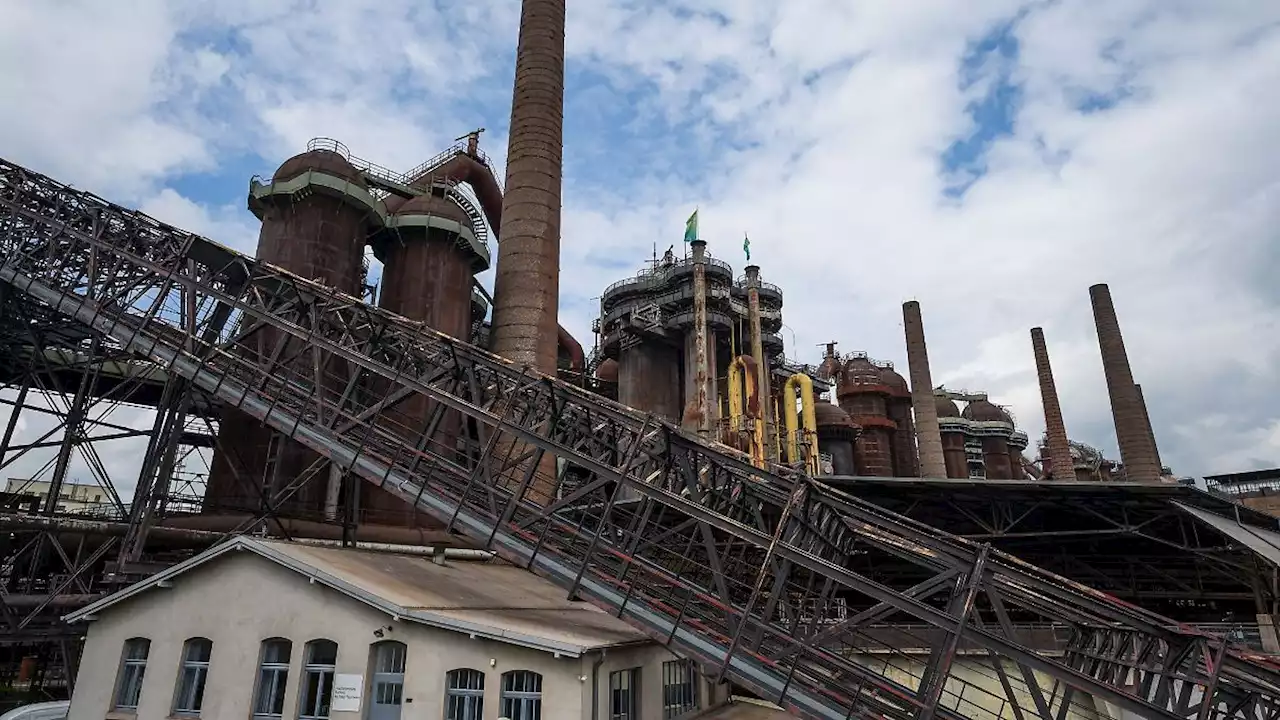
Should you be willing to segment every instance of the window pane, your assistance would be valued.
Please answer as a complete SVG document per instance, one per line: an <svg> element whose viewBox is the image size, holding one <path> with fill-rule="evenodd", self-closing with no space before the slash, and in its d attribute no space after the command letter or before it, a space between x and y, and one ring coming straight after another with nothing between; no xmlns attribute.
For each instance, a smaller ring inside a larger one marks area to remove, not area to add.
<svg viewBox="0 0 1280 720"><path fill-rule="evenodd" d="M185 656L186 660L192 662L209 662L211 654L212 642L206 639L195 639L188 641Z"/></svg>
<svg viewBox="0 0 1280 720"><path fill-rule="evenodd" d="M405 667L406 646L398 642L385 642L377 645L377 652L376 673L404 673Z"/></svg>
<svg viewBox="0 0 1280 720"><path fill-rule="evenodd" d="M289 664L291 657L291 642L287 640L268 640L264 642L263 659L264 664Z"/></svg>
<svg viewBox="0 0 1280 720"><path fill-rule="evenodd" d="M335 665L338 648L337 644L331 641L325 640L317 640L308 644L309 648L307 663L313 665Z"/></svg>

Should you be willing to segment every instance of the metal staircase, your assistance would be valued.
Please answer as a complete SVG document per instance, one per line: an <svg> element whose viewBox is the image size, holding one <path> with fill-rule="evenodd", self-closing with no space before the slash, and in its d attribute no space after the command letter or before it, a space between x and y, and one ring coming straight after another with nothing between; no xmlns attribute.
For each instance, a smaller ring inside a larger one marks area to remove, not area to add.
<svg viewBox="0 0 1280 720"><path fill-rule="evenodd" d="M762 472L730 449L698 440L667 423L523 368L429 328L0 160L0 280L25 300L75 319L101 338L186 378L192 388L237 408L307 446L341 468L399 496L464 535L648 633L714 675L727 678L807 718L1094 718L1102 702L1144 718L1275 718L1280 715L1280 666L1202 633L974 543L939 532L783 468ZM1071 640L1064 647L1043 647L1029 640L1021 628L1049 622ZM903 567L904 560L917 572L884 574L877 567Z"/></svg>

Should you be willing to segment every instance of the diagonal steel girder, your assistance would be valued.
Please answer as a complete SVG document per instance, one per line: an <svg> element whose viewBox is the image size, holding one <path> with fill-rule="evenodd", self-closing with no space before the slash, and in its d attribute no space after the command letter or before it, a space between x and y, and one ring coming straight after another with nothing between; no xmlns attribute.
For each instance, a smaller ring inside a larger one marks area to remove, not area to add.
<svg viewBox="0 0 1280 720"><path fill-rule="evenodd" d="M1280 671L1268 661L1226 646L1222 638L1203 634L1005 556L887 512L782 468L762 472L729 450L550 378L535 378L501 358L204 240L0 161L0 280L192 382L195 386L284 433L468 535L631 623L663 643L808 718L964 716L964 708L939 688L973 687L950 662L930 661L926 688L864 661L848 632L820 636L782 619L838 596L859 607L884 608L932 627L951 653L962 643L1001 677L1002 698L1019 715L1048 716L1048 704L1026 705L1025 694L1041 698L1036 672L1075 691L1148 717L1184 717L1192 697L1207 697L1192 712L1212 719L1273 712L1280 694ZM334 403L315 391L313 368L286 364L266 373L226 335L180 323L173 299L181 291L199 307L232 308L246 322L265 324L347 364L349 371L406 399L379 406L356 398ZM1099 628L1120 628L1143 638L1148 652L1103 663L1075 663L1019 644L1007 620L1010 611L1062 623L1087 638ZM498 449L514 442L529 444L584 469L596 486L572 506L542 507L525 496L520 463L492 469ZM909 560L930 574L951 570L964 576L970 602L942 605L854 569L861 559L888 554ZM411 396L448 408L491 434L486 453L458 453L418 441L421 420L405 409ZM1018 665L1028 686L1018 693L1003 672L1002 662ZM683 525L662 542L643 546L637 540ZM787 517L782 511L795 488L805 489ZM474 480L487 467L492 486L479 489ZM761 588L770 588L769 602L752 601ZM615 503L622 487L633 502ZM990 687L964 691L992 695Z"/></svg>

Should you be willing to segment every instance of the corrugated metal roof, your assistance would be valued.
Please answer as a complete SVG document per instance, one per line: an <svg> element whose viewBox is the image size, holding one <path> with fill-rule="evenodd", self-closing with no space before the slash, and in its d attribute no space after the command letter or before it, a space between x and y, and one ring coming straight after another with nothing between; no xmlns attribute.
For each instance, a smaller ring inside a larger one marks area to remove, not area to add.
<svg viewBox="0 0 1280 720"><path fill-rule="evenodd" d="M1175 504L1183 510L1227 536L1247 547L1261 557L1280 567L1280 533L1254 525L1244 524L1233 518L1229 518L1179 502Z"/></svg>
<svg viewBox="0 0 1280 720"><path fill-rule="evenodd" d="M495 561L451 561L439 566L428 558L352 549L325 548L239 536L66 616L67 622L90 621L101 611L160 585L234 550L249 551L387 613L394 618L576 657L591 649L649 640L645 635L620 620L584 602L568 601L556 586L523 569Z"/></svg>

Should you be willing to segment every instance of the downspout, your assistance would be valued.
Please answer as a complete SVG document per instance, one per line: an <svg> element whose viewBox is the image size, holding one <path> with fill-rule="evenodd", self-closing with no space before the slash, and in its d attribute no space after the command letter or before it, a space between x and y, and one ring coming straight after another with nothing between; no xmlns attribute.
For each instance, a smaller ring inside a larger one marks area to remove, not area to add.
<svg viewBox="0 0 1280 720"><path fill-rule="evenodd" d="M592 720L598 720L599 714L599 684L598 680L599 674L599 669L604 662L607 653L607 649L601 649L597 660L593 663L591 675L592 689L592 699L591 716Z"/></svg>

